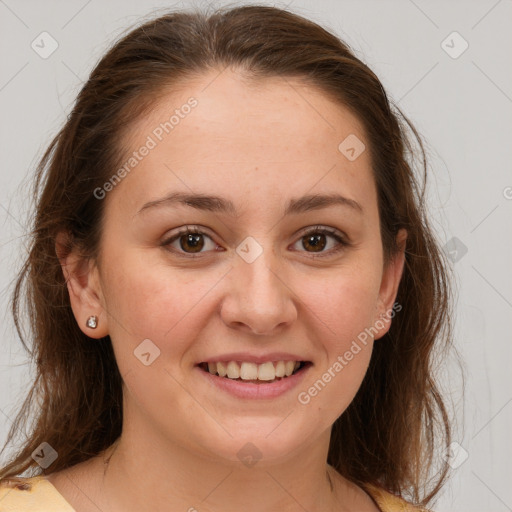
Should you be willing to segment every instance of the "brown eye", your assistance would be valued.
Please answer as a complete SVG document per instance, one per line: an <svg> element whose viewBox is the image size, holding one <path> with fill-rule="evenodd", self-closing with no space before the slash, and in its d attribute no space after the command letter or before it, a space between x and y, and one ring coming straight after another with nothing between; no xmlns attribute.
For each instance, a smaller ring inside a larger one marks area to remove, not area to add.
<svg viewBox="0 0 512 512"><path fill-rule="evenodd" d="M188 228L182 230L163 241L161 245L173 252L183 256L192 255L208 252L210 250L215 250L217 246L210 236L203 232L197 229Z"/></svg>
<svg viewBox="0 0 512 512"><path fill-rule="evenodd" d="M306 249L310 248L313 252L320 252L324 249L327 244L326 239L326 235L322 233L307 235L302 238L302 243L304 248Z"/></svg>
<svg viewBox="0 0 512 512"><path fill-rule="evenodd" d="M186 252L190 252L194 253L196 252L200 252L204 246L204 242L203 235L198 233L189 234L181 235L179 239L180 243L180 248Z"/></svg>
<svg viewBox="0 0 512 512"><path fill-rule="evenodd" d="M343 234L332 228L319 226L314 229L311 229L302 236L294 245L300 244L303 247L294 249L299 252L305 252L315 257L331 256L350 245L350 243L346 241Z"/></svg>

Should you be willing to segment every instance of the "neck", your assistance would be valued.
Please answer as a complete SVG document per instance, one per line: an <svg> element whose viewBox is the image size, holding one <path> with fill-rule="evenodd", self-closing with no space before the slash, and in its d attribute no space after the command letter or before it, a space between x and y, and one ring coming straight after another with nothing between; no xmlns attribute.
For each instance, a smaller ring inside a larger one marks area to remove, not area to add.
<svg viewBox="0 0 512 512"><path fill-rule="evenodd" d="M132 428L123 430L122 438L106 452L101 494L105 499L109 511L151 510L155 512L174 510L193 512L214 511L233 512L241 510L252 512L266 510L324 512L346 510L342 503L348 503L354 488L326 463L330 431L326 432L308 446L301 448L301 453L284 460L272 461L255 458L251 461L217 459L214 454L203 454L163 438L153 431L143 434L142 425Z"/></svg>

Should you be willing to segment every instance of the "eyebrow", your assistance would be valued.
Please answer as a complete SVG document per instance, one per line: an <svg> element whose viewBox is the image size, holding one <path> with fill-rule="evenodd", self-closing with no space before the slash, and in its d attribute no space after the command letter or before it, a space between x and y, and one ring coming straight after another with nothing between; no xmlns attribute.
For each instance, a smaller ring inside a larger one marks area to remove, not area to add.
<svg viewBox="0 0 512 512"><path fill-rule="evenodd" d="M232 216L237 216L237 210L232 201L218 196L177 192L173 192L164 197L145 203L136 215L155 207L181 205L188 206L199 210L230 214ZM342 206L347 207L360 214L364 213L363 207L356 201L338 194L310 194L298 198L294 198L290 200L283 215L298 214L334 206Z"/></svg>

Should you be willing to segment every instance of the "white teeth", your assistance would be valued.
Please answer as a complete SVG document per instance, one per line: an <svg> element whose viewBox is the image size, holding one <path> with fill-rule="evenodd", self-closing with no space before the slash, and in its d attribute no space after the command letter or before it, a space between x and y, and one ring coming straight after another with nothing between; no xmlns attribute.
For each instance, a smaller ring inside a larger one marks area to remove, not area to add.
<svg viewBox="0 0 512 512"><path fill-rule="evenodd" d="M284 361L278 361L275 368L275 376L278 377L284 377L285 373L285 365Z"/></svg>
<svg viewBox="0 0 512 512"><path fill-rule="evenodd" d="M258 378L258 367L255 363L247 362L243 362L240 367L240 378L243 380L254 380Z"/></svg>
<svg viewBox="0 0 512 512"><path fill-rule="evenodd" d="M294 371L295 363L294 361L286 361L285 364L285 374L286 376L290 376L293 372Z"/></svg>
<svg viewBox="0 0 512 512"><path fill-rule="evenodd" d="M217 362L217 372L219 376L224 377L227 375L227 370L226 365L222 362L218 361L220 362Z"/></svg>
<svg viewBox="0 0 512 512"><path fill-rule="evenodd" d="M274 366L272 362L267 362L265 363L260 365L257 369L257 374L258 372L257 378L260 380L269 381L274 380L276 375Z"/></svg>
<svg viewBox="0 0 512 512"><path fill-rule="evenodd" d="M300 366L300 361L281 361L273 362L269 361L262 364L258 364L251 362L242 362L240 365L237 361L221 362L207 363L209 373L233 379L251 380L272 381L276 378L290 377Z"/></svg>
<svg viewBox="0 0 512 512"><path fill-rule="evenodd" d="M240 368L238 364L234 361L230 361L227 365L227 377L231 378L232 379L236 379L240 377Z"/></svg>

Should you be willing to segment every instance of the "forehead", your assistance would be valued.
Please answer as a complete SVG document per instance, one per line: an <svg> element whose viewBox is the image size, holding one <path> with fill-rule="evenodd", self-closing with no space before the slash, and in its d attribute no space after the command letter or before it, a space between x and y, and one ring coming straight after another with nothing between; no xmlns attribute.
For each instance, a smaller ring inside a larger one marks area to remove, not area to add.
<svg viewBox="0 0 512 512"><path fill-rule="evenodd" d="M368 151L364 151L353 161L342 152L344 140L365 141L366 136L361 122L343 105L330 99L316 88L292 78L276 77L249 81L235 72L217 70L188 80L162 96L148 115L135 121L127 138L130 153L146 145L152 147L145 157L140 159L120 186L134 203L160 196L177 188L190 191L199 188L217 195L230 196L236 206L236 195L244 194L245 198L254 197L259 190L268 199L285 195L340 190L347 195L367 195L374 188Z"/></svg>
<svg viewBox="0 0 512 512"><path fill-rule="evenodd" d="M261 144L270 149L283 152L288 149L301 156L309 153L308 148L299 145L307 140L315 144L314 150L321 144L336 149L338 139L352 133L365 138L362 123L343 105L330 99L316 87L297 78L285 77L270 77L253 80L233 71L210 71L180 84L179 88L161 96L150 116L137 122L132 133L148 132L152 127L157 127L163 121L170 119L175 111L187 110L186 104L190 97L194 97L198 104L188 114L182 115L172 130L172 135L189 135L193 131L197 136L208 135L202 142L205 147L213 140L222 141L227 139L244 143L252 149L257 150ZM260 158L265 156L259 151Z"/></svg>

